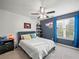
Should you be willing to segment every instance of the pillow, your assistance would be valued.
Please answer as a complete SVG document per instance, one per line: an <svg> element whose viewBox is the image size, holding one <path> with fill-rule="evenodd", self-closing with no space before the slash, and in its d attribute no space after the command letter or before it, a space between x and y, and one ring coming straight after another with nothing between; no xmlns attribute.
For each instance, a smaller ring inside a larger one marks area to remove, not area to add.
<svg viewBox="0 0 79 59"><path fill-rule="evenodd" d="M36 33L32 33L31 36L32 38L36 38Z"/></svg>
<svg viewBox="0 0 79 59"><path fill-rule="evenodd" d="M21 39L26 40L31 40L31 35L29 34L25 35L21 35Z"/></svg>

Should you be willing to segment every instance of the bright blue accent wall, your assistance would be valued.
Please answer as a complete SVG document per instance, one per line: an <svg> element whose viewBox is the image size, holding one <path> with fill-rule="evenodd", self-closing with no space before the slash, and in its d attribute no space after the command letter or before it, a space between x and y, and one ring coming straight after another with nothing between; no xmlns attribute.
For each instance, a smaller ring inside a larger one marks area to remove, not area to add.
<svg viewBox="0 0 79 59"><path fill-rule="evenodd" d="M79 47L79 14L77 15L75 15L75 24L74 37L74 45L75 47Z"/></svg>
<svg viewBox="0 0 79 59"><path fill-rule="evenodd" d="M54 36L53 34L53 39L56 43L57 41L57 35L56 24L56 17L54 17L53 22L53 32Z"/></svg>

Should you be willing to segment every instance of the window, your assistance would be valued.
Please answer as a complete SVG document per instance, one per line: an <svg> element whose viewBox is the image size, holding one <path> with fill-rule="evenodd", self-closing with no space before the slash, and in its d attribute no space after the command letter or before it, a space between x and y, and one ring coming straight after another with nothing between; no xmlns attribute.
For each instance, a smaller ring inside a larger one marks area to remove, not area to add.
<svg viewBox="0 0 79 59"><path fill-rule="evenodd" d="M69 40L73 40L74 38L74 18L66 18L68 19L57 20L57 38L68 39Z"/></svg>

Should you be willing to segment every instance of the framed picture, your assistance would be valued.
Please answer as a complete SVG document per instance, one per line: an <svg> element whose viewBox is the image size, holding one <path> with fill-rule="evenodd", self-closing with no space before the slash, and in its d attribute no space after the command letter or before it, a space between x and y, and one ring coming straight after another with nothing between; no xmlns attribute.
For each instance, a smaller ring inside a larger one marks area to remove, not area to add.
<svg viewBox="0 0 79 59"><path fill-rule="evenodd" d="M45 24L48 28L53 28L53 22L49 22Z"/></svg>
<svg viewBox="0 0 79 59"><path fill-rule="evenodd" d="M31 29L31 24L29 23L24 23L24 28L27 29Z"/></svg>

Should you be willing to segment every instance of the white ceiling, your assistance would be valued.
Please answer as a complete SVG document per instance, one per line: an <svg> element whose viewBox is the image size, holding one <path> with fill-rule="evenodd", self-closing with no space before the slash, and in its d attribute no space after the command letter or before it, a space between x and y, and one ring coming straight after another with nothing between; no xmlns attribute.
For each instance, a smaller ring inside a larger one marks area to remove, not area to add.
<svg viewBox="0 0 79 59"><path fill-rule="evenodd" d="M54 14L59 15L65 13L71 12L79 10L79 6L78 8L79 4L79 0L0 0L0 9L6 10L10 12L17 13L15 14L20 14L26 16L31 16L31 12L38 12L41 5L45 7L46 7L46 11L53 10L55 10L57 12Z"/></svg>

